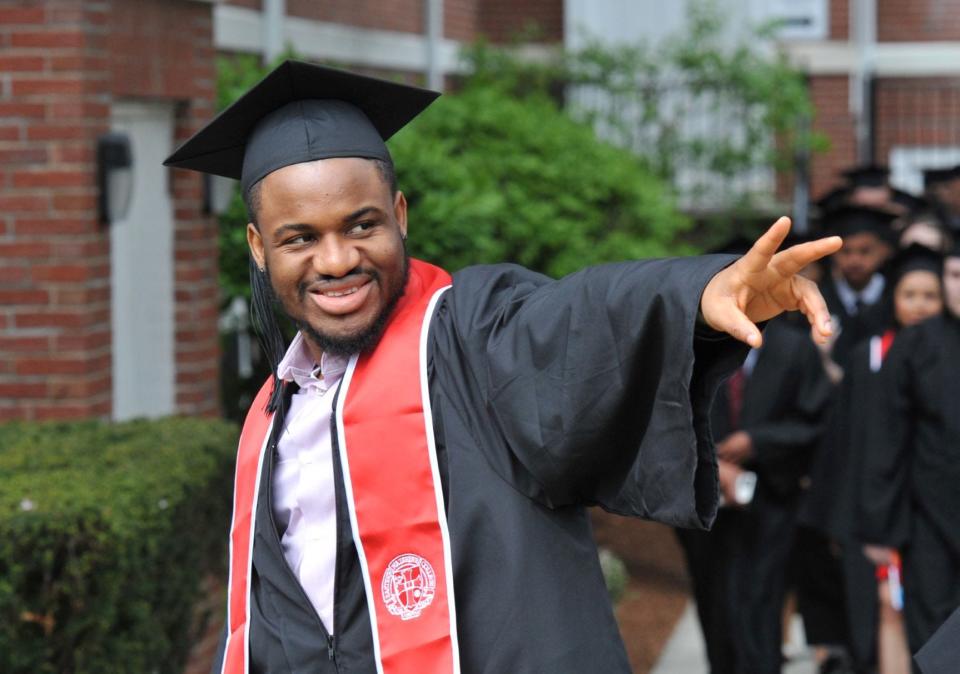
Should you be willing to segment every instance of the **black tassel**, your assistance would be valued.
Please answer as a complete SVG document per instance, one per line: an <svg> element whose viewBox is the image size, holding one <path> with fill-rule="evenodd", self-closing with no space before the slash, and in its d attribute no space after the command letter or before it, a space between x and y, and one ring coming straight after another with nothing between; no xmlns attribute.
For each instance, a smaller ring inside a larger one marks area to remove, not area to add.
<svg viewBox="0 0 960 674"><path fill-rule="evenodd" d="M283 390L282 383L277 375L277 367L287 348L286 343L275 313L274 307L277 303L269 281L268 271L260 271L252 257L250 261L251 303L251 320L269 364L273 379L273 387L267 408L269 412L276 412L283 403Z"/></svg>

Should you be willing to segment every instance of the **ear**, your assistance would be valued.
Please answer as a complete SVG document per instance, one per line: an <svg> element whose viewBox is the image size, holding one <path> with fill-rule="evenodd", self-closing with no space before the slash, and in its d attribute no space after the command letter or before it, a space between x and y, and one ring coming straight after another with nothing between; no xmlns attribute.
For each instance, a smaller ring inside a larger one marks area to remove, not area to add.
<svg viewBox="0 0 960 674"><path fill-rule="evenodd" d="M248 223L246 232L248 245L250 252L257 267L262 270L265 266L265 257L263 241L261 234L257 228L253 223Z"/></svg>
<svg viewBox="0 0 960 674"><path fill-rule="evenodd" d="M407 235L407 203L404 194L398 190L394 198L394 214L396 219L403 239L406 239Z"/></svg>

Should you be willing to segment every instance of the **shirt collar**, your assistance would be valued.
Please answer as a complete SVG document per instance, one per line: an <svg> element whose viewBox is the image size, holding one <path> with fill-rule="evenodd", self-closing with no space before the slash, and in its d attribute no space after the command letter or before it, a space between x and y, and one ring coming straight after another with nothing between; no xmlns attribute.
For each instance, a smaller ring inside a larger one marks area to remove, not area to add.
<svg viewBox="0 0 960 674"><path fill-rule="evenodd" d="M838 296L848 314L855 315L858 311L857 304L858 300L867 305L875 304L880 298L885 288L885 281L883 276L876 272L871 278L867 285L859 292L853 290L847 282L842 278L836 278L835 285Z"/></svg>
<svg viewBox="0 0 960 674"><path fill-rule="evenodd" d="M281 380L294 382L302 389L312 387L327 388L332 381L338 380L346 369L350 357L328 355L324 352L318 367L303 337L302 333L298 332L289 346L283 358L277 366L277 375ZM326 381L326 386L322 385Z"/></svg>

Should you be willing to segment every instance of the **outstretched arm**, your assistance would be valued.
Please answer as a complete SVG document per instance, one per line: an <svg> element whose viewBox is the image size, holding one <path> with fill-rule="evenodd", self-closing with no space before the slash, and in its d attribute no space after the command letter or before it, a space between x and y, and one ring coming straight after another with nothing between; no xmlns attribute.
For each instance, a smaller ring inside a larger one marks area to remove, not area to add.
<svg viewBox="0 0 960 674"><path fill-rule="evenodd" d="M823 298L814 283L799 275L800 270L815 261L839 250L843 243L839 237L830 237L794 246L782 251L777 252L789 232L791 224L789 218L781 217L755 243L747 254L715 275L706 286L702 295L700 308L705 322L712 328L730 335L754 348L762 345L762 335L756 323L767 321L785 311L799 310L808 318L814 340L822 344L832 333L829 313Z"/></svg>

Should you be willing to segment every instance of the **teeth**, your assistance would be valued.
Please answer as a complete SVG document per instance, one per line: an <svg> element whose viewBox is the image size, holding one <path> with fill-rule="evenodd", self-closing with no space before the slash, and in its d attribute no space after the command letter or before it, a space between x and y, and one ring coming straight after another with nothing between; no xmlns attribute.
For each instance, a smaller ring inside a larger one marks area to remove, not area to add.
<svg viewBox="0 0 960 674"><path fill-rule="evenodd" d="M354 287L344 291L336 291L324 292L323 295L329 297L339 297L349 295L355 293L360 289L358 287Z"/></svg>

